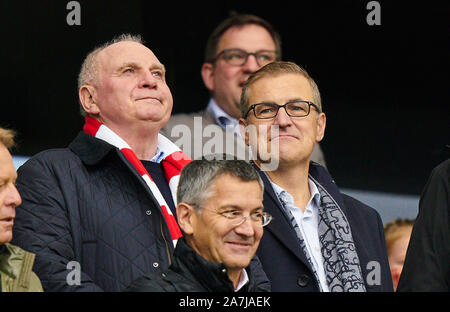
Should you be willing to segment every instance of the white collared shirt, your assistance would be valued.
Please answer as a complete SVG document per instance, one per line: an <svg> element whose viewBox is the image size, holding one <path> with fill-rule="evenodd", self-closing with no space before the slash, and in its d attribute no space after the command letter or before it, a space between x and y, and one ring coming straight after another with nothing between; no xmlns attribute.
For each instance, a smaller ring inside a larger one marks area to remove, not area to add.
<svg viewBox="0 0 450 312"><path fill-rule="evenodd" d="M242 269L242 274L240 276L240 280L235 290L233 291L237 292L244 286L249 282L248 274L247 273L245 269Z"/></svg>
<svg viewBox="0 0 450 312"><path fill-rule="evenodd" d="M239 129L239 124L238 120L230 116L221 108L216 103L213 98L211 98L207 106L206 110L211 114L218 125L224 130L232 128L233 130L232 132L236 135L241 138L241 135Z"/></svg>
<svg viewBox="0 0 450 312"><path fill-rule="evenodd" d="M318 276L322 291L328 292L329 290L326 278L318 233L318 223L320 200L320 194L316 185L311 179L308 179L309 188L311 195L311 197L308 202L304 211L294 205L294 197L275 183L271 182L273 188L279 199L283 202L285 206L293 215L302 235L305 245Z"/></svg>

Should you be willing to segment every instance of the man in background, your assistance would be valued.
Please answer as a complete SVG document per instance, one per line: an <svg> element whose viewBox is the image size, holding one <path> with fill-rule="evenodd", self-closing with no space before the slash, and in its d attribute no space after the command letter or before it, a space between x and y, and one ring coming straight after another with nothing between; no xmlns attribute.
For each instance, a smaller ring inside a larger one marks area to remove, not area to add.
<svg viewBox="0 0 450 312"><path fill-rule="evenodd" d="M201 71L204 84L210 92L211 97L205 110L199 112L187 114L177 114L172 116L161 132L168 137L193 159L212 153L225 153L239 156L248 160L251 156L239 132L238 121L240 117L239 103L243 85L251 74L265 65L276 60L280 60L282 56L281 37L270 23L255 15L232 13L229 17L220 23L211 34L206 45L204 60ZM326 167L324 156L319 144L315 144L311 159Z"/></svg>

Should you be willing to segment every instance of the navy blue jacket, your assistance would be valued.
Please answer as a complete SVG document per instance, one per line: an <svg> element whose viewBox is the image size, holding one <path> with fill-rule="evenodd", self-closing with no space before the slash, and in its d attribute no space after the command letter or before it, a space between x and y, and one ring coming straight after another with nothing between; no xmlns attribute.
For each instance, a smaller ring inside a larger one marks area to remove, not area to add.
<svg viewBox="0 0 450 312"><path fill-rule="evenodd" d="M297 236L278 199L266 175L259 171L265 185L264 200L264 209L274 217L270 224L264 228L264 233L257 254L271 283L272 291L307 292L320 291L309 263L301 249ZM341 208L346 216L350 225L357 253L359 258L365 284L367 291L393 291L392 281L388 261L382 221L379 215L375 210L353 198L340 192L326 169L316 163L310 162L309 175L325 188Z"/></svg>
<svg viewBox="0 0 450 312"><path fill-rule="evenodd" d="M40 278L45 291L121 291L139 276L159 271L169 266L173 245L170 234L161 210L156 200L137 171L117 148L105 142L81 132L68 148L47 150L36 155L19 168L18 173L17 186L23 201L22 205L17 207L13 238L15 244L36 254L35 271ZM81 270L80 284L77 280L77 271Z"/></svg>
<svg viewBox="0 0 450 312"><path fill-rule="evenodd" d="M117 148L103 141L81 132L67 148L47 150L35 156L18 169L17 185L23 201L21 206L17 207L13 238L13 243L36 254L34 270L41 280L44 291L122 291L135 280L141 276L166 270L171 263L174 249L170 233L160 206L138 172ZM251 264L260 281L268 283L267 279L258 260L254 259ZM78 283L78 271L80 279Z"/></svg>

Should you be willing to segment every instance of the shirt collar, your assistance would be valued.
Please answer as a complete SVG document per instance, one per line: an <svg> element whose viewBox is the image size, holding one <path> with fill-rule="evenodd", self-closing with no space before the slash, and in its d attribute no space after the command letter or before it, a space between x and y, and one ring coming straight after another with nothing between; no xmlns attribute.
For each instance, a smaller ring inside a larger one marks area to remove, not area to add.
<svg viewBox="0 0 450 312"><path fill-rule="evenodd" d="M164 151L162 151L159 147L158 145L155 155L150 161L157 163L159 163L164 159L165 155Z"/></svg>
<svg viewBox="0 0 450 312"><path fill-rule="evenodd" d="M233 127L237 127L238 125L238 120L237 120L229 115L221 108L216 103L213 98L211 98L207 106L207 111L211 113L215 120L217 124L221 126L224 130L225 129L227 125L232 125Z"/></svg>
<svg viewBox="0 0 450 312"><path fill-rule="evenodd" d="M248 275L245 269L242 269L242 274L240 276L240 280L235 290L235 292L238 292L242 287L246 285L249 281Z"/></svg>
<svg viewBox="0 0 450 312"><path fill-rule="evenodd" d="M309 204L313 199L314 201L316 206L319 206L320 204L320 194L318 189L316 185L312 180L308 178L310 193L311 193L311 197L308 203Z"/></svg>
<svg viewBox="0 0 450 312"><path fill-rule="evenodd" d="M292 195L288 193L288 192L278 185L270 181L273 188L279 199L284 201L285 202L293 204L294 203L294 199ZM308 178L308 183L311 196L308 202L307 206L313 201L316 206L320 206L320 194L316 185L312 180Z"/></svg>

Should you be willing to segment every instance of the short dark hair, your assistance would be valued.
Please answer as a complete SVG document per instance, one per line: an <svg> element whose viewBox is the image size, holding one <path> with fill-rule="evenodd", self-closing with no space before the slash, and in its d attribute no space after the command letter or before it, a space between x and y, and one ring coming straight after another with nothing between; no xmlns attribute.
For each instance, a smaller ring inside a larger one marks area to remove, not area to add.
<svg viewBox="0 0 450 312"><path fill-rule="evenodd" d="M208 38L205 50L205 62L211 63L215 60L217 52L217 47L220 40L222 36L229 28L237 26L242 26L252 24L258 25L264 28L268 31L272 38L274 42L276 49L277 59L281 59L281 37L279 34L271 24L265 20L257 16L249 14L243 14L231 11L229 17L222 21L214 30Z"/></svg>
<svg viewBox="0 0 450 312"><path fill-rule="evenodd" d="M259 183L262 193L264 192L264 185L259 174L253 166L246 161L236 159L227 161L225 156L218 159L212 159L206 156L199 160L194 160L184 167L181 173L177 191L177 203L183 202L193 205L198 209L215 193L212 187L217 179L224 174L228 174L247 182L256 181Z"/></svg>

